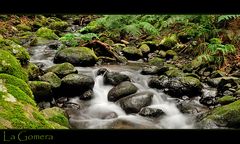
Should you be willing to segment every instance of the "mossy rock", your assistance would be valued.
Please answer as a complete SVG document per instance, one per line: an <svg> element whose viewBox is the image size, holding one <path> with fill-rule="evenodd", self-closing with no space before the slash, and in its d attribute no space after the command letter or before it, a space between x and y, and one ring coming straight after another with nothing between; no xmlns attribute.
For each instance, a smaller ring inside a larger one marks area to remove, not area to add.
<svg viewBox="0 0 240 144"><path fill-rule="evenodd" d="M44 72L35 64L31 63L28 64L28 65L24 67L24 68L28 75L28 77L30 81L37 80L39 79L39 76L43 75Z"/></svg>
<svg viewBox="0 0 240 144"><path fill-rule="evenodd" d="M174 59L174 61L177 57L177 53L175 51L171 50L167 50L166 53L166 59Z"/></svg>
<svg viewBox="0 0 240 144"><path fill-rule="evenodd" d="M0 116L0 127L4 129L53 129L58 128L60 127L55 125L46 120L43 115L39 112L33 99L28 96L22 91L17 87L9 84L4 84L4 83L0 81L0 109L1 107Z"/></svg>
<svg viewBox="0 0 240 144"><path fill-rule="evenodd" d="M30 57L28 51L23 47L10 40L4 39L0 39L0 49L5 50L9 52L13 55L19 60L22 65L27 64L30 59Z"/></svg>
<svg viewBox="0 0 240 144"><path fill-rule="evenodd" d="M143 52L141 53L146 54L150 52L150 48L147 44L143 44L138 48Z"/></svg>
<svg viewBox="0 0 240 144"><path fill-rule="evenodd" d="M174 34L168 37L164 37L161 41L159 47L160 45L160 49L164 50L168 50L174 47L177 43L177 36Z"/></svg>
<svg viewBox="0 0 240 144"><path fill-rule="evenodd" d="M141 58L142 58L143 55L141 49L139 49L135 47L125 47L125 49L124 47L122 51L123 53L123 54L127 59L132 60L137 60Z"/></svg>
<svg viewBox="0 0 240 144"><path fill-rule="evenodd" d="M36 35L39 37L44 38L48 40L57 40L59 38L52 30L45 27L43 27L39 28L36 32Z"/></svg>
<svg viewBox="0 0 240 144"><path fill-rule="evenodd" d="M37 103L38 102L47 101L51 101L52 99L52 88L50 83L41 81L29 81L29 84L32 91L35 99Z"/></svg>
<svg viewBox="0 0 240 144"><path fill-rule="evenodd" d="M195 88L199 90L201 90L203 87L199 79L191 76L183 76L185 77L181 77L180 80L182 83L182 84L186 86L186 85L190 88ZM196 91L197 93L197 90Z"/></svg>
<svg viewBox="0 0 240 144"><path fill-rule="evenodd" d="M222 105L230 104L231 103L237 100L237 98L232 96L224 96L220 98L216 101Z"/></svg>
<svg viewBox="0 0 240 144"><path fill-rule="evenodd" d="M41 76L40 80L43 81L49 82L51 84L52 88L56 88L60 87L61 83L61 79L54 73L53 72L49 72L47 73L42 76Z"/></svg>
<svg viewBox="0 0 240 144"><path fill-rule="evenodd" d="M48 108L41 111L41 112L47 120L54 122L60 125L65 127L69 127L69 123L67 117L66 118L65 113L63 109L56 107L51 107L53 108Z"/></svg>
<svg viewBox="0 0 240 144"><path fill-rule="evenodd" d="M75 73L79 73L78 72L75 68L71 63L65 62L66 63L58 64L57 64L51 67L46 70L48 72L52 72L56 74L59 78L62 78L69 74Z"/></svg>
<svg viewBox="0 0 240 144"><path fill-rule="evenodd" d="M11 75L2 73L0 75L0 79L4 81L5 83L13 85L19 88L29 96L32 98L33 98L33 94L28 84L24 81L23 80Z"/></svg>
<svg viewBox="0 0 240 144"><path fill-rule="evenodd" d="M152 58L147 62L151 65L159 66L160 67L164 65L164 60L162 58L154 57Z"/></svg>
<svg viewBox="0 0 240 144"><path fill-rule="evenodd" d="M31 27L25 24L19 24L15 27L20 31L31 31L32 30Z"/></svg>
<svg viewBox="0 0 240 144"><path fill-rule="evenodd" d="M28 81L28 77L27 74L21 66L18 60L12 55L7 51L3 50L0 50L0 73L4 73L12 75L17 77L25 81L26 82Z"/></svg>
<svg viewBox="0 0 240 144"><path fill-rule="evenodd" d="M161 42L162 41L156 40L152 41L145 41L140 44L144 45L142 44L147 44L152 52L153 51L160 49L159 48L159 46Z"/></svg>
<svg viewBox="0 0 240 144"><path fill-rule="evenodd" d="M176 68L172 68L165 72L165 74L169 77L180 77L185 75L180 69Z"/></svg>
<svg viewBox="0 0 240 144"><path fill-rule="evenodd" d="M161 58L165 58L166 56L166 52L162 50L161 49L158 53L159 57Z"/></svg>
<svg viewBox="0 0 240 144"><path fill-rule="evenodd" d="M203 117L202 123L206 122L210 120L214 122L217 126L226 127L235 128L239 128L240 126L240 100L238 100L234 102L224 106L218 107L214 109L210 112L209 113L204 119Z"/></svg>
<svg viewBox="0 0 240 144"><path fill-rule="evenodd" d="M55 30L63 31L64 30L68 27L68 23L64 21L55 21L51 23L50 22L49 28Z"/></svg>
<svg viewBox="0 0 240 144"><path fill-rule="evenodd" d="M66 48L57 52L54 58L54 62L57 63L68 62L76 66L92 66L97 62L98 58L95 54L95 52L89 48L85 47L69 47L71 48Z"/></svg>

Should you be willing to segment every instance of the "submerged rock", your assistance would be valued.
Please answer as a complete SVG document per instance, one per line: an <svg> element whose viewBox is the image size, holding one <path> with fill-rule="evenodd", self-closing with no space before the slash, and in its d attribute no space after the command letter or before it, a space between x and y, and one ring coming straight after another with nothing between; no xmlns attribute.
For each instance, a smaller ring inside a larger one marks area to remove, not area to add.
<svg viewBox="0 0 240 144"><path fill-rule="evenodd" d="M99 75L103 75L108 72L109 72L108 69L104 68L99 68L96 75L98 76Z"/></svg>
<svg viewBox="0 0 240 144"><path fill-rule="evenodd" d="M131 94L136 93L138 89L135 85L128 81L124 81L126 82L123 82L116 86L111 89L108 94L108 100L114 102L120 99L121 98L125 97Z"/></svg>
<svg viewBox="0 0 240 144"><path fill-rule="evenodd" d="M88 90L84 92L79 98L82 100L89 100L93 98L94 94L93 90Z"/></svg>
<svg viewBox="0 0 240 144"><path fill-rule="evenodd" d="M160 116L165 114L161 109L146 107L145 107L141 109L139 113L139 115L149 117L155 117L156 118Z"/></svg>

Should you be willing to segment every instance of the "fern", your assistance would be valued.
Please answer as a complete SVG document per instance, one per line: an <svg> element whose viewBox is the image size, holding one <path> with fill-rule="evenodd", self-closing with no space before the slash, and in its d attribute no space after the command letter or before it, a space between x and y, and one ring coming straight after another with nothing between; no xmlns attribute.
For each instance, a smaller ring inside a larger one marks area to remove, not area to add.
<svg viewBox="0 0 240 144"><path fill-rule="evenodd" d="M227 21L238 18L240 15L222 15L218 17L218 22L225 21Z"/></svg>

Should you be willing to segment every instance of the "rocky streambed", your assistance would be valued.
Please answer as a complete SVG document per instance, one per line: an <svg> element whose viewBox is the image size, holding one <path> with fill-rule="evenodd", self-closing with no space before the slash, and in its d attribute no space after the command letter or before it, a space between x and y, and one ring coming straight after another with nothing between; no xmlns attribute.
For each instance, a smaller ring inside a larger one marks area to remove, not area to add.
<svg viewBox="0 0 240 144"><path fill-rule="evenodd" d="M47 45L43 45L28 48L31 55L31 62L36 64L42 69L38 71L38 76L30 81L30 85L38 105L42 109L54 106L58 106L65 110L69 120L70 127L74 129L98 129L127 128L174 129L213 128L222 128L237 127L239 122L237 122L238 116L234 114L239 110L237 94L239 79L235 77L224 77L220 75L214 77L214 72L209 74L210 79L205 79L199 74L185 72L174 65L164 62L163 65L150 65L141 61L130 61L126 64L104 64L92 65L97 62L94 55L88 48L70 49L66 48L64 52L52 49ZM87 52L88 54L81 56L83 59L78 58L78 52L81 53Z"/></svg>

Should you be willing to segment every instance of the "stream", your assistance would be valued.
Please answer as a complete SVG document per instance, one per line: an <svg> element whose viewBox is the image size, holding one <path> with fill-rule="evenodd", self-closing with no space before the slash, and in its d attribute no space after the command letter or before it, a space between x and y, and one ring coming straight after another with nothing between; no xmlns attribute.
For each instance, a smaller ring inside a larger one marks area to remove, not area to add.
<svg viewBox="0 0 240 144"><path fill-rule="evenodd" d="M131 62L127 65L106 65L90 67L76 67L79 73L91 76L94 79L95 83L93 88L94 96L92 99L87 101L81 100L77 97L73 98L70 98L69 102L75 103L83 107L78 110L71 110L71 114L69 120L70 124L73 129L101 129L122 128L159 129L191 129L195 128L195 124L193 116L189 114L185 114L181 113L177 106L177 99L169 96L165 94L160 90L149 88L147 83L149 76L140 74L141 64ZM152 99L151 105L147 107L161 109L165 114L159 117L155 118L149 117L145 117L138 114L126 114L124 110L117 104L113 102L108 102L107 95L109 91L113 86L103 84L103 75L97 75L96 73L98 69L103 67L108 69L109 71L118 72L127 75L131 78L131 82L138 88L138 92L152 92L154 95ZM31 56L30 62L36 64L44 70L54 65L53 60L56 50L51 49L46 45L29 47L29 52Z"/></svg>

